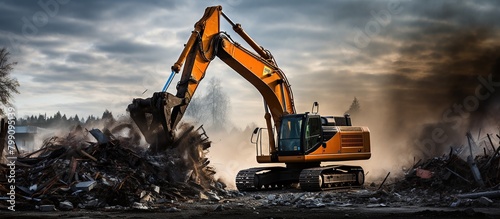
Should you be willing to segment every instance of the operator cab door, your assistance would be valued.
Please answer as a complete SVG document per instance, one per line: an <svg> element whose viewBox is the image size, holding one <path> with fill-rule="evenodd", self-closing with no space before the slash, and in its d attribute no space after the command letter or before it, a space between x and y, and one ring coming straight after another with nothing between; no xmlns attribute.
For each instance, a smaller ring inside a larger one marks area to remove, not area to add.
<svg viewBox="0 0 500 219"><path fill-rule="evenodd" d="M310 115L307 119L307 125L305 126L304 137L305 141L304 151L305 149L305 154L308 154L314 151L319 148L322 144L323 140L322 127L321 117L318 115Z"/></svg>
<svg viewBox="0 0 500 219"><path fill-rule="evenodd" d="M319 115L296 114L294 115L287 115L282 117L282 121L279 135L278 152L278 156L296 155L300 155L307 154L317 149L322 143L322 139L321 118Z"/></svg>

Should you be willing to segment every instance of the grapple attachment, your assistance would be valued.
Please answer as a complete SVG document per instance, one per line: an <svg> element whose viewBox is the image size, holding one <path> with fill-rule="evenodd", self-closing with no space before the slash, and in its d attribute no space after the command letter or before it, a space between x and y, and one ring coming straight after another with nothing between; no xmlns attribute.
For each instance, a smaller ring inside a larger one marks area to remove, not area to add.
<svg viewBox="0 0 500 219"><path fill-rule="evenodd" d="M184 105L183 98L179 98L174 95L167 92L155 92L152 97L144 99L140 98L133 99L132 103L128 105L127 110L130 114L131 117L138 127L148 143L150 144L150 149L154 152L162 151L172 145L175 135L174 131L177 124L176 119L172 117L172 111L174 107L179 107Z"/></svg>

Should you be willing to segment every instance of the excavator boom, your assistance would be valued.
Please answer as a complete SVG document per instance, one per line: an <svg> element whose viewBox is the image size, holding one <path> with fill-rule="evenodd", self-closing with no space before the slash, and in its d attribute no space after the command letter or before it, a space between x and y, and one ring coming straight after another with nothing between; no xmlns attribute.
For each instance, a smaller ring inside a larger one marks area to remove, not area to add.
<svg viewBox="0 0 500 219"><path fill-rule="evenodd" d="M152 145L155 150L167 147L173 139L175 128L183 116L190 102L206 72L209 65L214 58L218 57L253 85L261 94L265 100L266 122L269 130L273 129L273 122L277 128L282 114L294 114L295 110L292 91L285 75L276 64L271 54L256 43L242 28L240 24L233 23L222 11L221 5L207 8L202 18L194 25L194 29L178 59L172 66L172 71L176 73L182 71L181 78L177 85L177 91L175 95L165 92L157 92L151 98L143 99L134 99L128 108L129 112L148 142ZM221 15L230 23L235 31L254 49L257 54L248 50L236 43L225 33L220 31L220 25ZM271 143L271 151L276 151L275 143ZM269 134L270 141L274 142L274 134Z"/></svg>

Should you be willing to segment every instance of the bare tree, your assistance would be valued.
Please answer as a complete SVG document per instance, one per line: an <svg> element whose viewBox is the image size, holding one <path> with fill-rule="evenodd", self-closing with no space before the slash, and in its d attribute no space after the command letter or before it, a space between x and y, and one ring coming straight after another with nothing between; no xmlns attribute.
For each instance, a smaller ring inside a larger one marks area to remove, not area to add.
<svg viewBox="0 0 500 219"><path fill-rule="evenodd" d="M201 97L197 95L196 95L190 100L189 105L186 111L186 116L188 116L192 118L199 123L203 124L204 123L208 120L207 119L203 109L206 106L202 105L204 104L203 97Z"/></svg>
<svg viewBox="0 0 500 219"><path fill-rule="evenodd" d="M217 78L213 77L209 82L208 90L206 94L201 96L196 96L192 99L186 112L186 115L190 116L200 123L206 123L213 128L217 130L223 129L225 124L229 121L227 117L229 112L230 106L229 107L230 102L229 98L222 88L221 81Z"/></svg>
<svg viewBox="0 0 500 219"><path fill-rule="evenodd" d="M0 104L2 105L0 108L0 115L4 115L3 107L8 106L12 106L11 101L13 93L19 93L18 89L19 84L16 78L10 77L10 73L13 69L17 62L9 62L9 57L10 53L3 47L0 51Z"/></svg>
<svg viewBox="0 0 500 219"><path fill-rule="evenodd" d="M209 83L209 87L206 100L208 101L207 106L210 113L211 125L216 129L222 129L228 120L227 116L229 109L229 104L230 100L226 94L223 90L221 85L221 81L217 78L213 77Z"/></svg>

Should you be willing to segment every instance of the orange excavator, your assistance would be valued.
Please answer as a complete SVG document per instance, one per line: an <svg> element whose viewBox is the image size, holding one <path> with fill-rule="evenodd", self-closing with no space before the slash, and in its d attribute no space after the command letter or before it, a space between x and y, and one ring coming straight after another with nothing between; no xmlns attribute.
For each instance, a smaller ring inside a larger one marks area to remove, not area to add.
<svg viewBox="0 0 500 219"><path fill-rule="evenodd" d="M222 11L222 6L213 6L206 9L202 18L196 23L188 41L178 59L172 67L172 72L162 92L155 92L152 97L144 99L140 98L134 100L128 107L129 114L141 131L153 151L160 151L173 144L176 127L186 110L206 72L209 65L215 57L219 58L258 90L264 99L264 107L266 128L256 128L252 136L252 141L256 146L258 163L284 163L285 166L251 168L239 171L236 177L236 185L239 190L253 190L283 187L297 182L303 190L313 191L344 187L360 187L364 182L364 173L362 167L338 164L334 165L320 166L321 162L370 159L370 130L366 127L352 126L349 115L339 116L318 116L319 106L315 101L312 112L296 113L293 96L289 82L269 51L258 45L242 28L240 24L235 24ZM231 39L227 33L220 31L221 18L227 20L234 30L254 51L250 51ZM182 68L182 74L178 83L176 96L166 92L166 88ZM267 139L267 144L262 143L263 139Z"/></svg>

